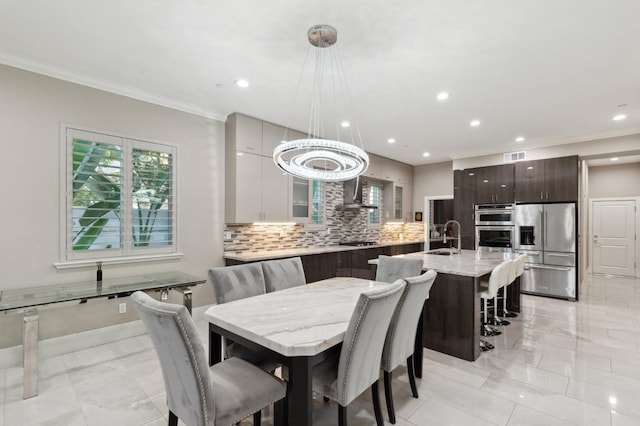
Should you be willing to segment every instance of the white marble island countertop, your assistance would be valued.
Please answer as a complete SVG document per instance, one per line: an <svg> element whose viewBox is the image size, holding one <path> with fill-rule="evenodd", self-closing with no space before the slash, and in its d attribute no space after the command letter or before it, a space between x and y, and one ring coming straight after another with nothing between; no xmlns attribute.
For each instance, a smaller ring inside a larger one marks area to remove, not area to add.
<svg viewBox="0 0 640 426"><path fill-rule="evenodd" d="M458 254L445 255L429 254L430 251L413 253L398 255L398 257L415 258L419 258L423 259L423 270L434 270L439 273L475 277L479 277L488 274L502 261L515 258L518 254L495 252L489 252L469 250L463 250ZM377 264L377 259L371 259L368 264ZM443 249L431 251L441 251Z"/></svg>

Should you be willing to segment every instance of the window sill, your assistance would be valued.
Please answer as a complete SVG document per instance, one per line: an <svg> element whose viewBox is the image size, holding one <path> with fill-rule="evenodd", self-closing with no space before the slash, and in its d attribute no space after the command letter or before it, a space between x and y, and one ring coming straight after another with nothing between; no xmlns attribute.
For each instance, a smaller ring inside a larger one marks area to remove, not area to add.
<svg viewBox="0 0 640 426"><path fill-rule="evenodd" d="M170 260L178 260L182 258L183 253L169 253L167 254L161 254L112 258L99 259L102 261L102 265L112 265L134 263L161 261ZM88 267L95 267L96 263L96 259L83 259L83 260L60 262L54 263L55 269L59 270Z"/></svg>

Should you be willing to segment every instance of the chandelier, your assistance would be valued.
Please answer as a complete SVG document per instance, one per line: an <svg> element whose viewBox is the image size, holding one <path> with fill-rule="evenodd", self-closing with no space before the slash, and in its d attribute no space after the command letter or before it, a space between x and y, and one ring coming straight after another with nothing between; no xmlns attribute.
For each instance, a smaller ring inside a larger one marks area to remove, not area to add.
<svg viewBox="0 0 640 426"><path fill-rule="evenodd" d="M344 100L348 100L348 91L339 57L335 50L335 44L337 40L337 31L334 27L327 25L316 25L309 29L307 34L310 44L316 48L313 90L310 112L308 138L284 141L275 148L273 154L274 163L286 173L304 179L328 181L343 181L353 179L366 171L369 163L369 158L367 154L362 148L362 143L357 125L352 127L356 129L349 132L353 140L355 132L360 148L352 143L328 139L323 137L324 133L320 115L323 104L324 67L327 62L331 62L334 68L334 77L331 86L333 90L333 105L337 104L336 90L341 90ZM341 121L339 117L335 117L336 134L340 136L340 128L345 126Z"/></svg>

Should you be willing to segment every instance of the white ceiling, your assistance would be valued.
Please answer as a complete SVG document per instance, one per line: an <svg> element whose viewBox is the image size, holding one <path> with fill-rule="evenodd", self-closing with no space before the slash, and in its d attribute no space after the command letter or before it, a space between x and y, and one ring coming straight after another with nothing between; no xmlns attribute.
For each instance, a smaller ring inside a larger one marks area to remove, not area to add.
<svg viewBox="0 0 640 426"><path fill-rule="evenodd" d="M355 116L367 151L415 165L640 132L640 1L636 0L458 0L436 1L397 0L393 2L354 0L307 2L292 0L249 1L245 0L109 0L0 0L0 62L191 112L221 119L236 111L304 131L307 127L306 108L294 107L296 90L308 49L306 32L313 24L331 24L339 30L338 46L348 83ZM434 99L438 91L449 91L452 97L443 103ZM252 86L241 90L232 82L245 77ZM611 121L614 114L625 111L629 118L618 122ZM480 127L469 127L470 120L481 119ZM527 140L518 144L513 140L522 134ZM385 141L392 136L398 141L392 146ZM423 159L424 150L432 155Z"/></svg>

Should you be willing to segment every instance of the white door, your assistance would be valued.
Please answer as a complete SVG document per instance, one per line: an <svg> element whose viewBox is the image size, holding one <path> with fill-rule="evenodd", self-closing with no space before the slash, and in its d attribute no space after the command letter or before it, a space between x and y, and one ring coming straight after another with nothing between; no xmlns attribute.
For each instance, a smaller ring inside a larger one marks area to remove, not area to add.
<svg viewBox="0 0 640 426"><path fill-rule="evenodd" d="M592 258L593 272L596 273L629 276L635 276L635 200L622 200L620 201L592 201Z"/></svg>

